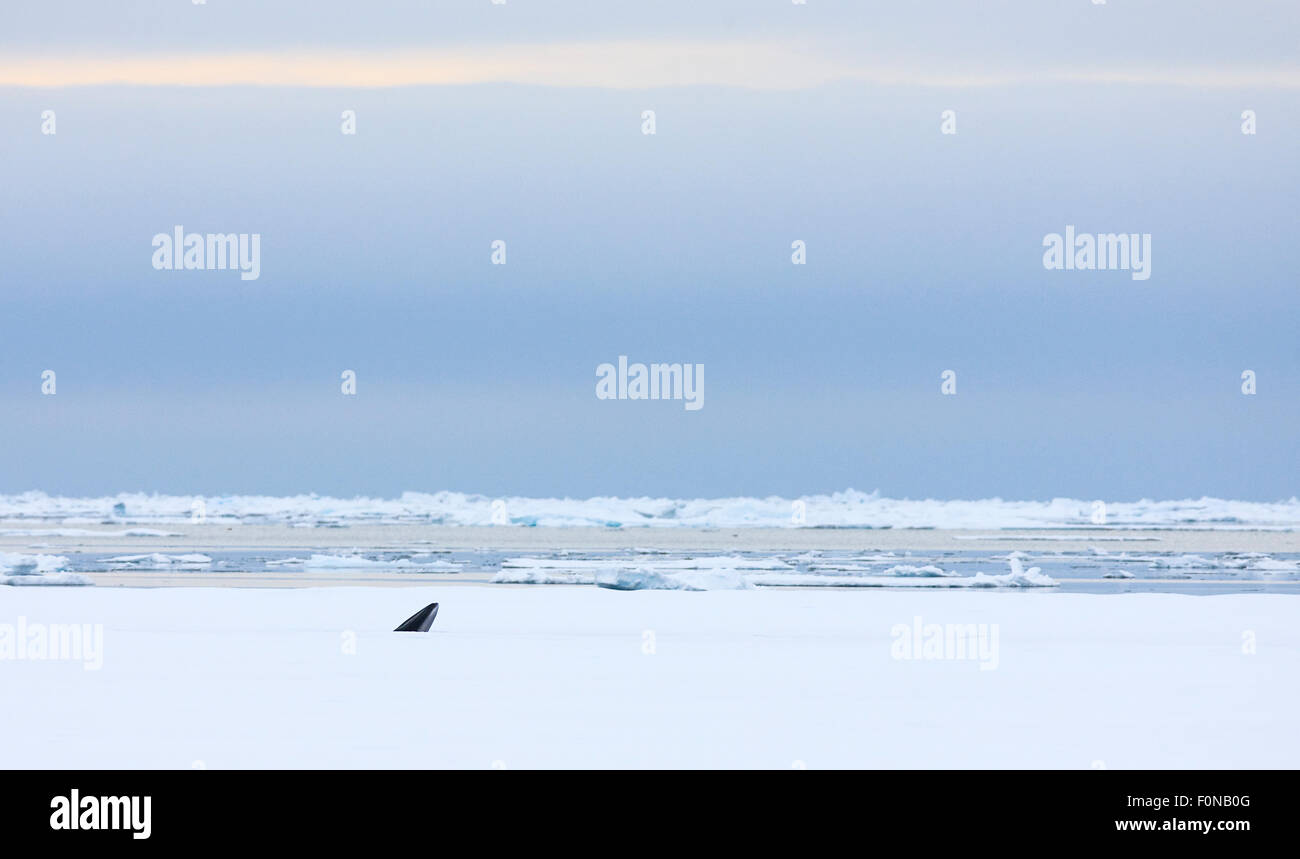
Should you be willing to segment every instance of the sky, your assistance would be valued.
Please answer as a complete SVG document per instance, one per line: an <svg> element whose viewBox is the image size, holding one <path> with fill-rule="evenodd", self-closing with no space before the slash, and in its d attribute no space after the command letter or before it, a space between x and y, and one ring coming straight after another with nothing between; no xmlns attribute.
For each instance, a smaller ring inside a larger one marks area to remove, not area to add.
<svg viewBox="0 0 1300 859"><path fill-rule="evenodd" d="M448 489L496 495L791 496L853 488L912 498L1290 498L1300 493L1300 361L1295 142L1300 131L1300 7L1284 2L693 3L170 3L8 3L0 17L0 491L381 495ZM260 234L262 273L154 270L152 238L179 225L188 231ZM618 360L704 364L704 404L596 399L596 366ZM1042 239L1070 225L1079 232L1151 234L1151 273L1045 270ZM507 242L507 264L491 264L491 242ZM341 134L342 111L356 111L356 135ZM806 242L807 264L791 264L792 241ZM56 394L41 394L42 371L56 371ZM356 372L357 394L341 393L342 371ZM956 373L956 394L941 394L943 371ZM1243 395L1241 373L1255 371L1256 394ZM56 134L42 134L42 112L55 111ZM1244 110L1256 112L1256 134L1242 134ZM655 134L643 134L643 111L655 111ZM951 109L957 134L940 131Z"/></svg>

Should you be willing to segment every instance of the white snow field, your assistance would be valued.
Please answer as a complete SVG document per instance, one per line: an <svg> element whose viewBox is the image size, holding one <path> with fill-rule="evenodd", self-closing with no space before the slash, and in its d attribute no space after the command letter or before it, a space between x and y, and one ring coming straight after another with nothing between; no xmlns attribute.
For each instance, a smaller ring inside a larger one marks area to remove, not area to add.
<svg viewBox="0 0 1300 859"><path fill-rule="evenodd" d="M1160 594L1084 596L1050 588L936 591L807 588L688 591L462 584L397 588L0 588L0 768L490 767L1019 767L1300 767L1296 714L1300 709L1300 602L1284 594L1197 597ZM102 661L21 657L14 636L54 625L102 625ZM393 633L393 627L432 600L442 605L431 633ZM978 634L979 647L952 649L966 633Z"/></svg>

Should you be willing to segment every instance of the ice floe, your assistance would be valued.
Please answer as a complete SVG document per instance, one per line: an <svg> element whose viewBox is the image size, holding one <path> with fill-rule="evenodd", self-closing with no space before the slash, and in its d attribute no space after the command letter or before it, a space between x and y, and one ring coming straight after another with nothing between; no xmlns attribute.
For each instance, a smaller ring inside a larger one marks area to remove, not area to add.
<svg viewBox="0 0 1300 859"><path fill-rule="evenodd" d="M1208 558L1195 554L1187 554L1172 556L1152 556L1145 559L1151 569L1186 571L1240 570L1249 571L1287 573L1300 572L1300 560L1275 558L1265 553L1253 552L1228 552L1217 558Z"/></svg>
<svg viewBox="0 0 1300 859"><path fill-rule="evenodd" d="M1017 557L1009 559L1010 573L966 576L934 566L895 565L886 569L863 572L800 571L767 559L718 556L703 558L651 561L632 559L566 559L508 558L490 582L498 584L529 584L592 585L617 590L726 590L765 587L918 588L1053 587L1058 583L1035 567L1025 570Z"/></svg>
<svg viewBox="0 0 1300 859"><path fill-rule="evenodd" d="M1300 560L1293 560L1266 558L1249 563L1246 569L1264 572L1300 572Z"/></svg>
<svg viewBox="0 0 1300 859"><path fill-rule="evenodd" d="M69 564L68 557L53 555L0 552L0 572L15 575L36 575L63 570Z"/></svg>
<svg viewBox="0 0 1300 859"><path fill-rule="evenodd" d="M604 569L595 573L595 584L599 587L620 590L675 590L696 591L745 589L751 587L748 577L735 569L685 569L674 571L641 568L637 569Z"/></svg>
<svg viewBox="0 0 1300 859"><path fill-rule="evenodd" d="M213 559L206 555L196 553L175 555L156 553L118 556L105 559L104 563L112 569L204 569L210 566Z"/></svg>
<svg viewBox="0 0 1300 859"><path fill-rule="evenodd" d="M525 569L503 569L494 575L489 581L494 584L566 585L590 585L595 583L595 572L574 572L570 573L540 568L527 568Z"/></svg>
<svg viewBox="0 0 1300 859"><path fill-rule="evenodd" d="M82 574L66 572L35 575L0 575L0 585L28 587L33 586L90 586L94 584L93 580Z"/></svg>
<svg viewBox="0 0 1300 859"><path fill-rule="evenodd" d="M770 557L750 557L735 555L720 556L705 556L664 560L648 560L614 557L598 559L568 559L563 557L543 558L525 557L502 560L502 569L559 569L568 570L597 569L621 567L644 567L659 570L791 570L791 566L778 558Z"/></svg>
<svg viewBox="0 0 1300 859"><path fill-rule="evenodd" d="M413 572L458 572L461 568L460 564L442 560L428 561L418 561L411 557L405 557L390 559L372 559L357 555L342 556L319 554L313 554L303 563L306 570L387 570Z"/></svg>
<svg viewBox="0 0 1300 859"><path fill-rule="evenodd" d="M952 577L960 575L954 572L946 571L934 565L917 566L911 565L896 565L883 571L882 575L909 577Z"/></svg>
<svg viewBox="0 0 1300 859"><path fill-rule="evenodd" d="M1207 569L1222 565L1198 555L1192 554L1166 557L1155 557L1148 564L1153 569L1175 569L1179 570L1194 569Z"/></svg>
<svg viewBox="0 0 1300 859"><path fill-rule="evenodd" d="M749 576L748 580L752 585L768 587L850 587L873 588L990 588L1013 587L1053 587L1059 584L1036 567L1025 570L1017 556L1009 559L1010 572L1005 574L991 574L979 572L972 576L964 576L932 566L920 567L899 566L876 574L866 575L784 574L757 574Z"/></svg>
<svg viewBox="0 0 1300 859"><path fill-rule="evenodd" d="M65 556L0 552L0 585L19 586L69 586L92 585L94 581L83 575L64 571L69 562Z"/></svg>

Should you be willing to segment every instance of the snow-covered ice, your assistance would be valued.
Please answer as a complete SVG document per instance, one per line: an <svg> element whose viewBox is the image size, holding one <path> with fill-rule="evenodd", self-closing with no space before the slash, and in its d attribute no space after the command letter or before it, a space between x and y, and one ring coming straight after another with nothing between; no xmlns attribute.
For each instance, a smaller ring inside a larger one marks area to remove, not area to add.
<svg viewBox="0 0 1300 859"><path fill-rule="evenodd" d="M1300 767L1300 744L1292 715L1300 710L1300 629L1294 597L1268 594L1198 597L1158 594L1098 596L1035 588L1015 596L971 592L779 590L619 591L602 588L510 588L483 584L376 588L239 589L0 588L0 622L103 624L102 670L71 662L0 660L0 686L9 705L0 709L0 737L23 739L0 743L0 767L208 767L775 767L1094 767ZM998 625L996 670L970 659L895 659L893 629L916 624ZM393 633L396 623L433 600L442 608L429 634ZM1242 646L1247 630L1258 647Z"/></svg>

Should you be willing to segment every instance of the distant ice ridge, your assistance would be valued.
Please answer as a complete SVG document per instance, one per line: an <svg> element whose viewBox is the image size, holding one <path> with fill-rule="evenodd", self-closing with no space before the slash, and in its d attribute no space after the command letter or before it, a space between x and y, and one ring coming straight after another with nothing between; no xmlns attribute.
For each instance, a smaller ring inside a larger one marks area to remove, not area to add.
<svg viewBox="0 0 1300 859"><path fill-rule="evenodd" d="M92 579L76 573L62 572L68 563L68 559L62 556L0 552L0 585L21 586L46 586L93 585Z"/></svg>
<svg viewBox="0 0 1300 859"><path fill-rule="evenodd" d="M0 529L0 537L97 537L101 538L114 537L178 537L182 534L154 529L130 529L115 531L94 530L82 528L67 528L47 529Z"/></svg>
<svg viewBox="0 0 1300 859"><path fill-rule="evenodd" d="M73 526L186 523L202 510L202 521L210 523L286 523L303 527L330 527L364 523L419 523L470 526L722 527L937 528L981 530L1019 528L1093 528L1094 501L1058 498L1050 501L962 500L904 500L851 490L829 494L798 497L689 499L596 497L587 499L507 497L503 498L454 492L407 492L395 499L359 497L348 499L314 495L284 496L183 496L130 493L94 498L52 496L36 491L0 496L0 520L37 520ZM1300 498L1268 503L1209 498L1164 501L1106 502L1106 526L1123 528L1264 529L1300 530ZM121 537L141 533L138 528L116 531Z"/></svg>

